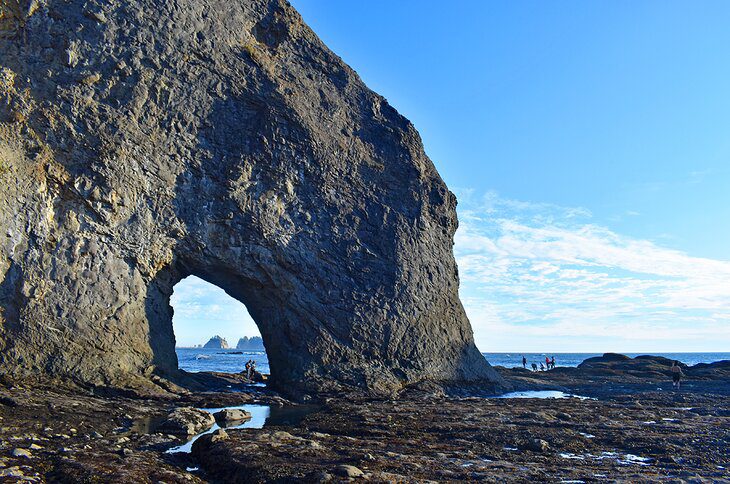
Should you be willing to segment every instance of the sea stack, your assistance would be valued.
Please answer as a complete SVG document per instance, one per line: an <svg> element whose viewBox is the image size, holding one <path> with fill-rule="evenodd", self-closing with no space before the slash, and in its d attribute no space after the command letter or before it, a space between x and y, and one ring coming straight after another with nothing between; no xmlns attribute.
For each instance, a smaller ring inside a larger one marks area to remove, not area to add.
<svg viewBox="0 0 730 484"><path fill-rule="evenodd" d="M216 335L211 338L203 347L209 349L228 349L229 347L228 343L227 343L226 339L220 336Z"/></svg>
<svg viewBox="0 0 730 484"><path fill-rule="evenodd" d="M262 351L266 348L264 348L262 337L255 336L253 337L244 337L240 338L236 346L236 349L243 350L258 351Z"/></svg>

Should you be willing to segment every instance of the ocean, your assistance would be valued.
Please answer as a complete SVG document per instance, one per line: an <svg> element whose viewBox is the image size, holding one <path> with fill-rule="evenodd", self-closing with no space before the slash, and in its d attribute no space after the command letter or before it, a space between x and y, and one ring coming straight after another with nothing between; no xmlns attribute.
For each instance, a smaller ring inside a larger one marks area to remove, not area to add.
<svg viewBox="0 0 730 484"><path fill-rule="evenodd" d="M246 361L253 359L256 363L257 370L263 373L269 373L268 360L265 351L245 351L229 349L177 348L178 362L179 368L191 372L207 371L233 373L243 371ZM544 362L546 356L550 357L555 356L557 366L575 367L587 358L602 355L598 353L524 353L528 361L528 367L533 362L537 364ZM651 353L651 354L677 360L691 366L698 363L709 363L722 360L730 360L730 351L720 353ZM508 367L520 367L523 353L482 353L492 365ZM648 353L626 353L627 356L633 357Z"/></svg>
<svg viewBox="0 0 730 484"><path fill-rule="evenodd" d="M267 357L265 351L245 351L233 349L178 348L175 349L178 357L178 367L189 372L199 372L203 371L233 373L244 371L246 362L250 359L255 360L257 372L268 374L270 371Z"/></svg>

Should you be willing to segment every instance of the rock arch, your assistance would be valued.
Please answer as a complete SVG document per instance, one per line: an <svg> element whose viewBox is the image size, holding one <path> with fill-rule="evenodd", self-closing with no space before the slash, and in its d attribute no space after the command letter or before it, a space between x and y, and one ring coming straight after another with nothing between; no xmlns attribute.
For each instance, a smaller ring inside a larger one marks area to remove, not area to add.
<svg viewBox="0 0 730 484"><path fill-rule="evenodd" d="M424 152L417 130L381 97L367 89L353 71L325 47L286 1L254 0L240 2L186 0L161 4L152 0L109 2L74 0L31 4L15 35L0 37L0 93L6 101L0 108L0 237L0 370L19 375L37 373L69 376L88 383L126 385L157 373L175 379L169 300L175 281L193 273L221 287L248 306L266 342L275 384L293 394L357 389L374 394L390 394L416 382L474 383L493 388L503 383L475 347L470 326L458 297L458 275L452 252L456 202Z"/></svg>

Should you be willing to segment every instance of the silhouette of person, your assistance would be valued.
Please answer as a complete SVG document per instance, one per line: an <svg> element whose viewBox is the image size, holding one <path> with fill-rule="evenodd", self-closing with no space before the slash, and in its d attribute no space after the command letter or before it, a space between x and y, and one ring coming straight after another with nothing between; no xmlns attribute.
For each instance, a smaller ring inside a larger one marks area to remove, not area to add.
<svg viewBox="0 0 730 484"><path fill-rule="evenodd" d="M526 368L527 361L525 356L523 354L522 359L523 368Z"/></svg>
<svg viewBox="0 0 730 484"><path fill-rule="evenodd" d="M680 389L682 375L683 373L678 361L674 361L671 368L672 378L673 387Z"/></svg>

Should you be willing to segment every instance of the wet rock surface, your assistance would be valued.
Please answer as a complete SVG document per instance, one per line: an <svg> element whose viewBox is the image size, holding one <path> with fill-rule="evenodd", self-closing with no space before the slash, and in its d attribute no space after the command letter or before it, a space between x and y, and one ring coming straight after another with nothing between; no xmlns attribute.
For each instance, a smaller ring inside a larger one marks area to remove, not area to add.
<svg viewBox="0 0 730 484"><path fill-rule="evenodd" d="M216 418L208 412L192 407L181 407L171 411L157 429L158 432L176 435L193 436L211 428L216 422Z"/></svg>
<svg viewBox="0 0 730 484"><path fill-rule="evenodd" d="M427 480L474 480L496 482L555 482L570 480L591 481L609 479L633 481L708 479L719 480L730 478L727 467L730 456L730 403L727 397L666 393L624 396L607 401L569 399L513 399L412 400L385 402L331 402L325 411L308 417L284 438L275 438L271 431L239 430L230 431L228 440L197 446L195 457L211 478L226 482L264 482L278 479L307 481L346 477L343 465L361 470L363 478L375 481L413 482Z"/></svg>
<svg viewBox="0 0 730 484"><path fill-rule="evenodd" d="M250 413L240 409L224 409L212 415L217 423L222 426L227 426L234 423L252 418Z"/></svg>
<svg viewBox="0 0 730 484"><path fill-rule="evenodd" d="M171 414L191 413L192 422L209 422L199 411L190 412L190 407L209 407L236 406L251 403L276 406L293 404L261 388L250 393L214 392L135 396L115 390L82 388L59 381L36 380L35 381L6 381L0 387L0 477L10 481L26 479L36 482L206 482L193 472L185 470L196 466L187 455L168 455L165 451L188 440L189 435L174 435L161 426ZM210 419L214 419L210 413L203 412ZM12 400L12 405L2 404Z"/></svg>
<svg viewBox="0 0 730 484"><path fill-rule="evenodd" d="M361 480L405 482L467 480L499 482L601 480L692 482L702 479L719 483L730 478L730 396L691 389L679 391L636 391L608 395L599 399L549 399L445 398L414 392L398 400L331 400L294 423L284 426L268 425L261 429L225 429L202 436L194 443L191 454L168 454L164 452L188 439L160 431L159 424L178 408L236 406L248 403L276 405L292 404L268 391L189 394L160 397L134 397L54 384L7 383L0 387L0 396L15 405L0 405L0 476L47 482L239 482Z"/></svg>
<svg viewBox="0 0 730 484"><path fill-rule="evenodd" d="M259 327L270 363L272 385L292 396L349 390L366 395L391 395L413 382L477 383L494 392L504 383L478 351L458 295L458 276L452 251L457 202L426 155L415 127L361 81L357 74L324 46L288 2L276 0L182 0L162 4L153 0L102 0L38 1L9 0L0 2L0 306L0 370L19 378L43 373L89 384L139 388L154 374L188 385L177 371L170 299L175 283L192 274L218 286L245 305Z"/></svg>

